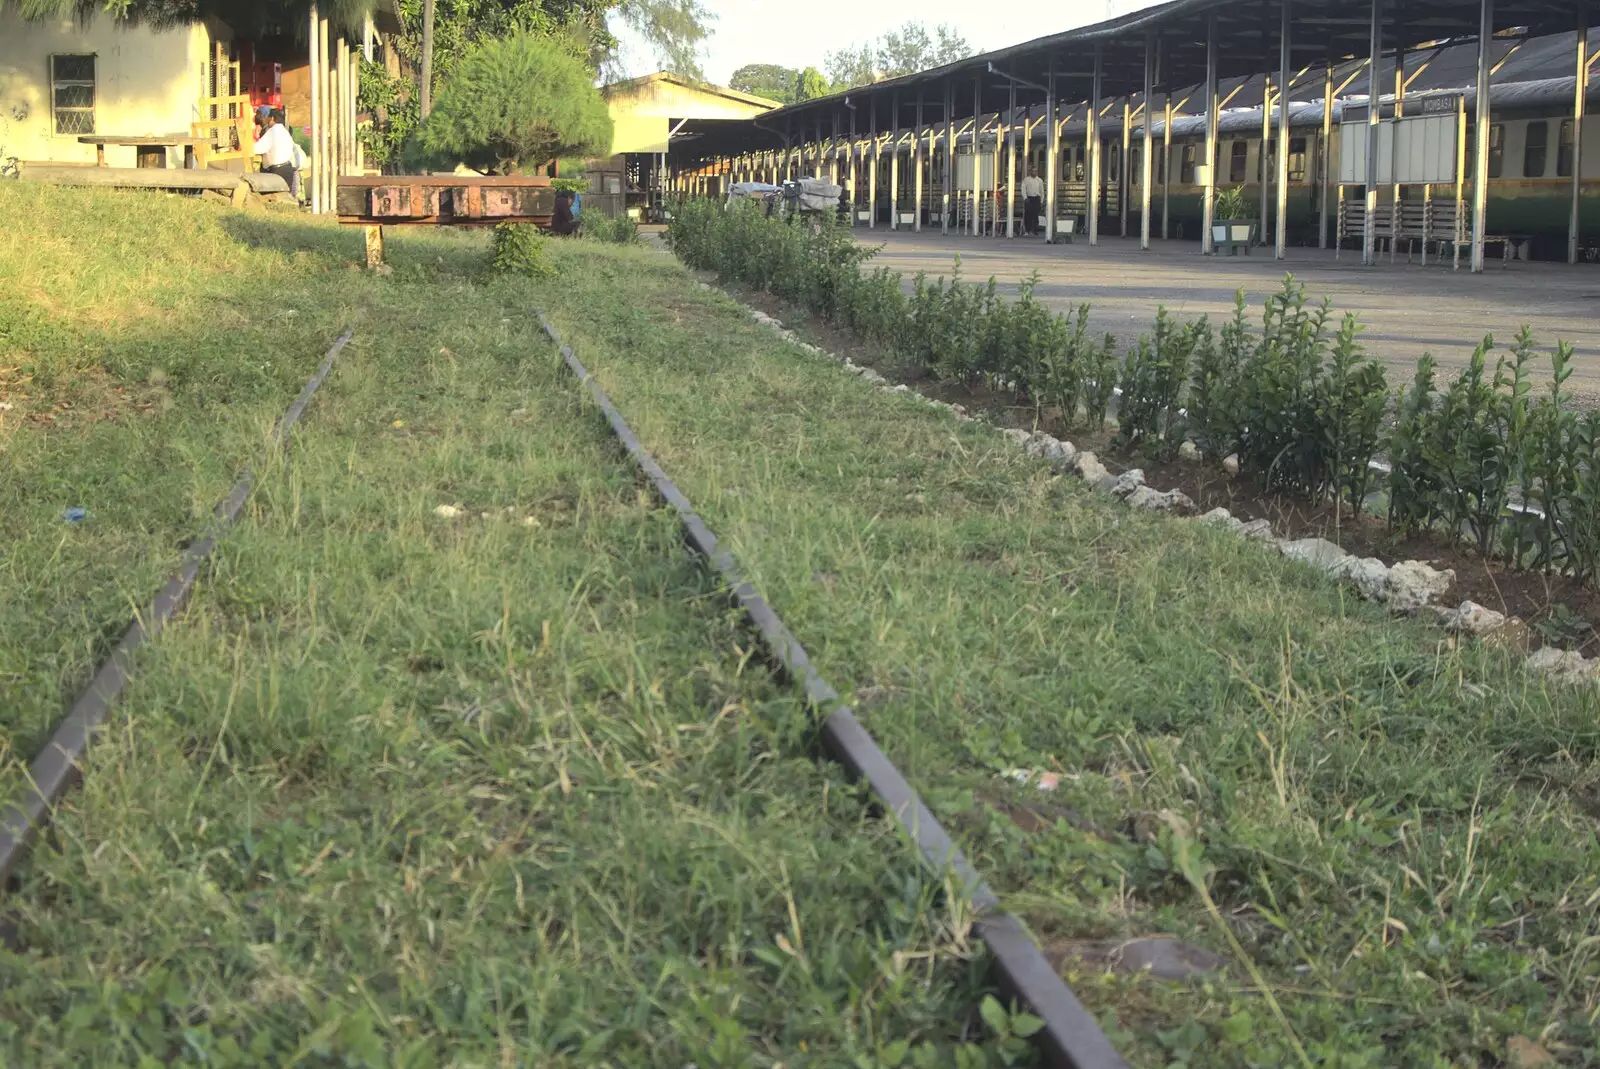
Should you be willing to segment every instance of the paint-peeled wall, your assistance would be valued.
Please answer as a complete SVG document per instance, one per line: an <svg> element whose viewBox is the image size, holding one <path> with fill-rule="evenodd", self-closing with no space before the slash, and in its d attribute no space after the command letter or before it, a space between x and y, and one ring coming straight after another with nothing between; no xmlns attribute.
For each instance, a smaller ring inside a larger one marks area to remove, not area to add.
<svg viewBox="0 0 1600 1069"><path fill-rule="evenodd" d="M0 8L0 159L14 157L25 162L95 163L96 147L79 143L77 131L58 133L51 100L51 55L94 55L93 126L99 135L189 135L202 93L211 36L201 24L163 30L128 26L99 15L86 25L72 19L26 22L9 6ZM106 161L109 166L134 167L137 153L132 147L107 146ZM182 166L182 150L169 153L169 166Z"/></svg>

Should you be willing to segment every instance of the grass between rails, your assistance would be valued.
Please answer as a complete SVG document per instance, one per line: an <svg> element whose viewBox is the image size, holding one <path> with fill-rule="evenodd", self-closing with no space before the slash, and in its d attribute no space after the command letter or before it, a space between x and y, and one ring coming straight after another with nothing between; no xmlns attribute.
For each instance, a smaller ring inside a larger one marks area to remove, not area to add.
<svg viewBox="0 0 1600 1069"><path fill-rule="evenodd" d="M184 617L146 654L105 738L5 903L16 946L0 954L0 1061L20 1065L835 1065L892 1066L909 1043L920 1065L1002 1065L1016 1053L982 1037L974 1012L985 989L967 920L854 789L806 756L808 721L792 695L771 685L720 598L682 550L671 515L652 507L530 320L507 314L539 296L522 284L463 278L481 242L412 235L391 243L396 275L386 281L332 269L284 275L274 295L329 321L359 312L358 339L307 413L289 462L264 461L260 487ZM329 265L359 253L359 234L184 205L202 241L236 225L286 248L319 248ZM52 446L63 464L103 426L11 429L7 447L25 460ZM251 287L249 254L173 281L173 296ZM104 223L161 233L149 216L118 221L114 200L40 195L39 210L112 204ZM37 599L72 596L74 577L42 575L30 590ZM167 430L203 443L198 418L176 402ZM104 458L115 477L138 478L143 455ZM209 329L176 312L177 339ZM166 538L193 517L177 505ZM465 509L450 521L433 514L441 502ZM45 541L25 529L18 553Z"/></svg>
<svg viewBox="0 0 1600 1069"><path fill-rule="evenodd" d="M1508 653L1445 645L1423 625L1388 619L1303 568L1203 526L1133 514L1097 499L1010 448L999 435L871 387L777 339L657 252L562 249L547 300L554 321L839 686L853 688L866 725L961 834L979 866L1069 966L1071 980L1138 1064L1295 1064L1351 1066L1493 1064L1531 1042L1570 1064L1589 1064L1596 1046L1597 964L1596 695L1552 688L1522 675ZM1250 956L1287 1018L1281 1025L1242 968L1208 986L1176 987L1069 965L1084 941L1166 931L1229 952L1229 936ZM1064 769L1062 788L1048 798L1000 783L996 773L1015 765Z"/></svg>

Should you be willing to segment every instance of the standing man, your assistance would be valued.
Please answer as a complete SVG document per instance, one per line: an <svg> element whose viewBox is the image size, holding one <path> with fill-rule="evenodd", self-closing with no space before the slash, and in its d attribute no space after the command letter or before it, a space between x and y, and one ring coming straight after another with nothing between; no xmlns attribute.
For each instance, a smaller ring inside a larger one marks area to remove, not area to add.
<svg viewBox="0 0 1600 1069"><path fill-rule="evenodd" d="M1039 221L1045 193L1044 181L1039 178L1035 167L1029 166L1025 177L1021 184L1021 192L1024 198L1024 231L1027 236L1035 236L1039 231Z"/></svg>
<svg viewBox="0 0 1600 1069"><path fill-rule="evenodd" d="M294 157L295 145L287 129L278 121L270 106L262 105L256 113L263 132L254 144L253 153L262 157L261 172L275 174L282 178L287 188L294 189Z"/></svg>

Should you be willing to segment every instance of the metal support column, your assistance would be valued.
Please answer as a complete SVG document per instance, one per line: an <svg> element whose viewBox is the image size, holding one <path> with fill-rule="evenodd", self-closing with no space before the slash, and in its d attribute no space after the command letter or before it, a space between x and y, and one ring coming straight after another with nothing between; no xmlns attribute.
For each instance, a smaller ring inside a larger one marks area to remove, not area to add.
<svg viewBox="0 0 1600 1069"><path fill-rule="evenodd" d="M321 214L324 209L322 198L321 169L326 162L316 148L316 139L321 126L322 96L320 83L317 73L320 67L318 44L319 13L317 3L312 3L310 10L310 29L308 41L308 68L310 95L310 116L313 151L310 162L309 185L311 210L313 214ZM219 85L218 94L223 93Z"/></svg>
<svg viewBox="0 0 1600 1069"><path fill-rule="evenodd" d="M1471 227L1471 271L1481 273L1484 267L1484 249L1490 117L1490 57L1493 38L1493 0L1480 0L1480 21L1478 47L1477 92L1475 106L1475 142L1473 196Z"/></svg>
<svg viewBox="0 0 1600 1069"><path fill-rule="evenodd" d="M1007 120L1004 129L1005 133L1007 166L1006 191L1006 214L1005 233L1007 238L1015 238L1015 232L1016 146L1015 125L1016 99L1016 81L1010 80Z"/></svg>
<svg viewBox="0 0 1600 1069"><path fill-rule="evenodd" d="M952 203L952 188L955 174L954 157L955 152L953 112L954 102L954 85L946 85L944 98L945 132L942 159L941 184L941 234L949 235Z"/></svg>
<svg viewBox="0 0 1600 1069"><path fill-rule="evenodd" d="M1382 47L1382 29L1383 9L1382 0L1370 0L1370 34L1368 78L1369 88L1364 186L1363 264L1370 266L1376 263L1375 242L1376 238L1375 228L1378 200L1378 130L1381 119L1381 99L1382 89L1379 77L1379 70Z"/></svg>
<svg viewBox="0 0 1600 1069"><path fill-rule="evenodd" d="M1089 245L1098 245L1101 189L1101 149L1099 127L1103 63L1103 48L1097 41L1095 45L1092 87L1087 136L1090 157L1088 170L1089 188L1088 208L1089 218L1088 223Z"/></svg>
<svg viewBox="0 0 1600 1069"><path fill-rule="evenodd" d="M867 162L866 151L863 152L863 165L868 167L868 229L876 229L876 208L878 167L881 160L881 146L877 135L876 108L876 100L869 100L871 109L869 134L871 139L871 163Z"/></svg>
<svg viewBox="0 0 1600 1069"><path fill-rule="evenodd" d="M971 152L973 168L973 185L971 209L971 232L974 237L979 236L982 197L981 188L981 159L979 149L982 103L982 83L981 76L974 81L974 107L972 127Z"/></svg>
<svg viewBox="0 0 1600 1069"><path fill-rule="evenodd" d="M1140 245L1142 250L1150 249L1152 189L1153 177L1152 138L1154 70L1154 37L1147 35L1145 45L1143 96L1143 114L1141 176L1141 212Z"/></svg>
<svg viewBox="0 0 1600 1069"><path fill-rule="evenodd" d="M1580 207L1580 184L1582 169L1582 145L1589 62L1587 45L1588 37L1588 5L1580 1L1577 6L1578 12L1576 39L1577 69L1571 148L1571 198L1568 243L1568 262L1575 265L1578 261L1581 232Z"/></svg>
<svg viewBox="0 0 1600 1069"><path fill-rule="evenodd" d="M1162 161L1162 213L1161 236L1165 241L1169 236L1169 199L1170 187L1173 110L1171 90L1167 90L1164 94L1164 123Z"/></svg>
<svg viewBox="0 0 1600 1069"><path fill-rule="evenodd" d="M899 231L900 150L900 119L899 96L897 91L891 98L892 115L891 128L891 150L889 203L890 209L890 231Z"/></svg>
<svg viewBox="0 0 1600 1069"><path fill-rule="evenodd" d="M1330 212L1329 196L1331 177L1332 139L1332 110L1334 86L1334 64L1330 58L1326 63L1325 74L1321 136L1318 152L1318 162L1320 186L1319 249L1327 249Z"/></svg>
<svg viewBox="0 0 1600 1069"><path fill-rule="evenodd" d="M1260 214L1261 226L1256 243L1266 245L1268 231L1270 187L1273 175L1269 168L1269 163L1272 135L1271 117L1273 101L1273 77L1270 73L1263 76L1262 125L1257 165L1260 188ZM1282 157L1281 151L1277 154Z"/></svg>
<svg viewBox="0 0 1600 1069"><path fill-rule="evenodd" d="M1128 237L1128 220L1130 201L1128 193L1131 170L1130 154L1131 148L1131 112L1129 99L1125 95L1123 107L1121 147L1119 162L1118 194L1120 232L1122 237Z"/></svg>
<svg viewBox="0 0 1600 1069"><path fill-rule="evenodd" d="M1056 225L1058 210L1059 127L1058 114L1059 102L1057 98L1054 64L1052 60L1047 82L1046 104L1044 120L1046 124L1046 154L1045 181L1046 185L1045 208L1045 241L1053 243L1056 237Z"/></svg>
<svg viewBox="0 0 1600 1069"><path fill-rule="evenodd" d="M1290 98L1289 94L1291 54L1290 36L1291 30L1291 0L1281 0L1279 76L1280 90L1276 179L1276 258L1280 260L1286 258L1288 187L1288 165L1290 138Z"/></svg>
<svg viewBox="0 0 1600 1069"><path fill-rule="evenodd" d="M912 162L914 173L914 216L913 231L919 233L922 229L924 182L923 172L925 161L922 145L924 121L923 90L919 88L915 116L915 129L912 144ZM931 157L932 140L930 136L928 157Z"/></svg>
<svg viewBox="0 0 1600 1069"><path fill-rule="evenodd" d="M1205 156L1202 162L1204 173L1202 200L1202 221L1201 250L1204 255L1214 252L1212 236L1215 202L1215 169L1218 139L1217 140L1220 105L1218 96L1217 23L1215 12L1207 15L1206 70L1205 80L1206 120Z"/></svg>

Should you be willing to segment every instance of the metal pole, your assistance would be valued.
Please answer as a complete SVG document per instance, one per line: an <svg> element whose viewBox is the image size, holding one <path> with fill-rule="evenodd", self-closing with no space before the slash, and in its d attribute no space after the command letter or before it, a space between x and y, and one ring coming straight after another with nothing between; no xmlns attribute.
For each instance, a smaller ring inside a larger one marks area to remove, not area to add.
<svg viewBox="0 0 1600 1069"><path fill-rule="evenodd" d="M848 200L850 208L849 222L852 227L856 225L858 208L857 194L858 186L857 159L857 120L855 107L851 106L850 111L850 123L847 172L848 192Z"/></svg>
<svg viewBox="0 0 1600 1069"><path fill-rule="evenodd" d="M1280 30L1280 94L1277 155L1276 258L1280 260L1286 258L1288 186L1288 165L1290 129L1290 100L1289 96L1291 51L1290 38L1290 0L1282 0Z"/></svg>
<svg viewBox="0 0 1600 1069"><path fill-rule="evenodd" d="M1131 144L1131 113L1129 97L1124 97L1122 124L1121 151L1119 163L1118 192L1120 232L1122 237L1128 236L1128 219L1130 200L1128 193L1129 179L1131 172L1130 156Z"/></svg>
<svg viewBox="0 0 1600 1069"><path fill-rule="evenodd" d="M953 120L954 90L953 85L946 85L944 97L945 130L942 158L941 183L941 234L949 235L952 184L954 171L954 127Z"/></svg>
<svg viewBox="0 0 1600 1069"><path fill-rule="evenodd" d="M922 229L924 178L925 155L922 150L922 141L924 129L924 97L923 90L919 88L917 98L915 118L915 128L912 146L914 209L913 231L919 233ZM927 157L931 159L932 139L930 135Z"/></svg>
<svg viewBox="0 0 1600 1069"><path fill-rule="evenodd" d="M1171 90L1167 90L1164 94L1165 105L1164 113L1162 186L1162 216L1161 235L1164 241L1169 237L1169 205L1173 111Z"/></svg>
<svg viewBox="0 0 1600 1069"><path fill-rule="evenodd" d="M1378 198L1378 134L1381 115L1381 84L1379 80L1379 62L1382 46L1382 0L1370 0L1371 21L1368 77L1369 91L1364 192L1365 201L1362 263L1369 266L1376 263L1375 246L1376 239L1375 226Z"/></svg>
<svg viewBox="0 0 1600 1069"><path fill-rule="evenodd" d="M1330 217L1329 194L1330 190L1332 146L1332 117L1334 65L1331 59L1326 63L1321 138L1319 153L1320 194L1319 249L1327 249L1328 227Z"/></svg>
<svg viewBox="0 0 1600 1069"><path fill-rule="evenodd" d="M308 67L310 98L310 130L312 142L312 152L309 171L309 197L313 214L322 214L323 208L320 174L325 162L317 148L317 139L321 124L322 94L317 72L319 68L318 37L319 16L317 4L313 3L310 9L310 27L308 37Z"/></svg>
<svg viewBox="0 0 1600 1069"><path fill-rule="evenodd" d="M982 103L982 85L980 76L974 83L974 114L972 128L973 191L971 218L971 231L974 238L980 235L981 191L981 158L979 150L979 133Z"/></svg>
<svg viewBox="0 0 1600 1069"><path fill-rule="evenodd" d="M323 157L320 179L323 206L325 212L335 210L333 195L333 168L331 127L333 111L332 86L328 71L330 54L329 45L329 19L321 18L318 25L319 69L316 75L321 81L322 100L321 119L315 149Z"/></svg>
<svg viewBox="0 0 1600 1069"><path fill-rule="evenodd" d="M1143 104L1141 210L1140 247L1144 250L1150 249L1153 168L1152 149L1154 38L1147 35L1145 45Z"/></svg>
<svg viewBox="0 0 1600 1069"><path fill-rule="evenodd" d="M890 173L890 187L889 198L891 211L890 228L893 232L899 230L900 153L900 124L899 93L895 92L891 98L893 113L891 125L892 133L892 149Z"/></svg>
<svg viewBox="0 0 1600 1069"><path fill-rule="evenodd" d="M1571 199L1568 244L1568 259L1570 264L1577 264L1581 234L1580 205L1580 181L1582 169L1582 149L1584 118L1588 77L1588 22L1587 3L1578 2L1577 49L1577 70L1571 146Z"/></svg>
<svg viewBox="0 0 1600 1069"><path fill-rule="evenodd" d="M1007 123L1005 128L1007 156L1006 202L1007 214L1005 231L1008 238L1015 238L1015 213L1016 142L1015 120L1016 102L1016 82L1011 80L1010 84Z"/></svg>
<svg viewBox="0 0 1600 1069"><path fill-rule="evenodd" d="M1260 208L1261 230L1257 240L1261 244L1266 244L1271 174L1268 168L1268 155L1272 134L1271 120L1273 79L1271 74L1264 74L1263 79L1263 92L1262 125L1258 163L1258 175L1260 186ZM1280 150L1279 157L1284 154Z"/></svg>
<svg viewBox="0 0 1600 1069"><path fill-rule="evenodd" d="M1059 125L1058 118L1059 101L1057 97L1054 64L1052 60L1048 77L1045 114L1047 159L1046 163L1045 234L1047 242L1052 243L1056 240L1056 225L1058 210Z"/></svg>
<svg viewBox="0 0 1600 1069"><path fill-rule="evenodd" d="M1480 0L1479 48L1475 110L1475 132L1474 180L1471 239L1471 271L1481 273L1484 268L1484 248L1490 115L1490 53L1493 37L1493 0Z"/></svg>
<svg viewBox="0 0 1600 1069"><path fill-rule="evenodd" d="M876 102L871 100L870 132L873 156L868 173L868 229L876 229L876 206L878 166L881 161L881 146L877 137ZM863 163L867 163L864 154Z"/></svg>
<svg viewBox="0 0 1600 1069"><path fill-rule="evenodd" d="M1097 42L1095 46L1091 102L1089 111L1087 140L1090 155L1089 166L1089 219L1088 223L1089 243L1092 247L1098 244L1100 204L1101 161L1099 125L1099 115L1102 83L1103 47Z"/></svg>
<svg viewBox="0 0 1600 1069"><path fill-rule="evenodd" d="M1212 229L1215 203L1215 172L1218 126L1220 108L1217 77L1217 16L1213 13L1207 19L1206 76L1206 104L1207 110L1202 208L1202 254L1213 253Z"/></svg>

